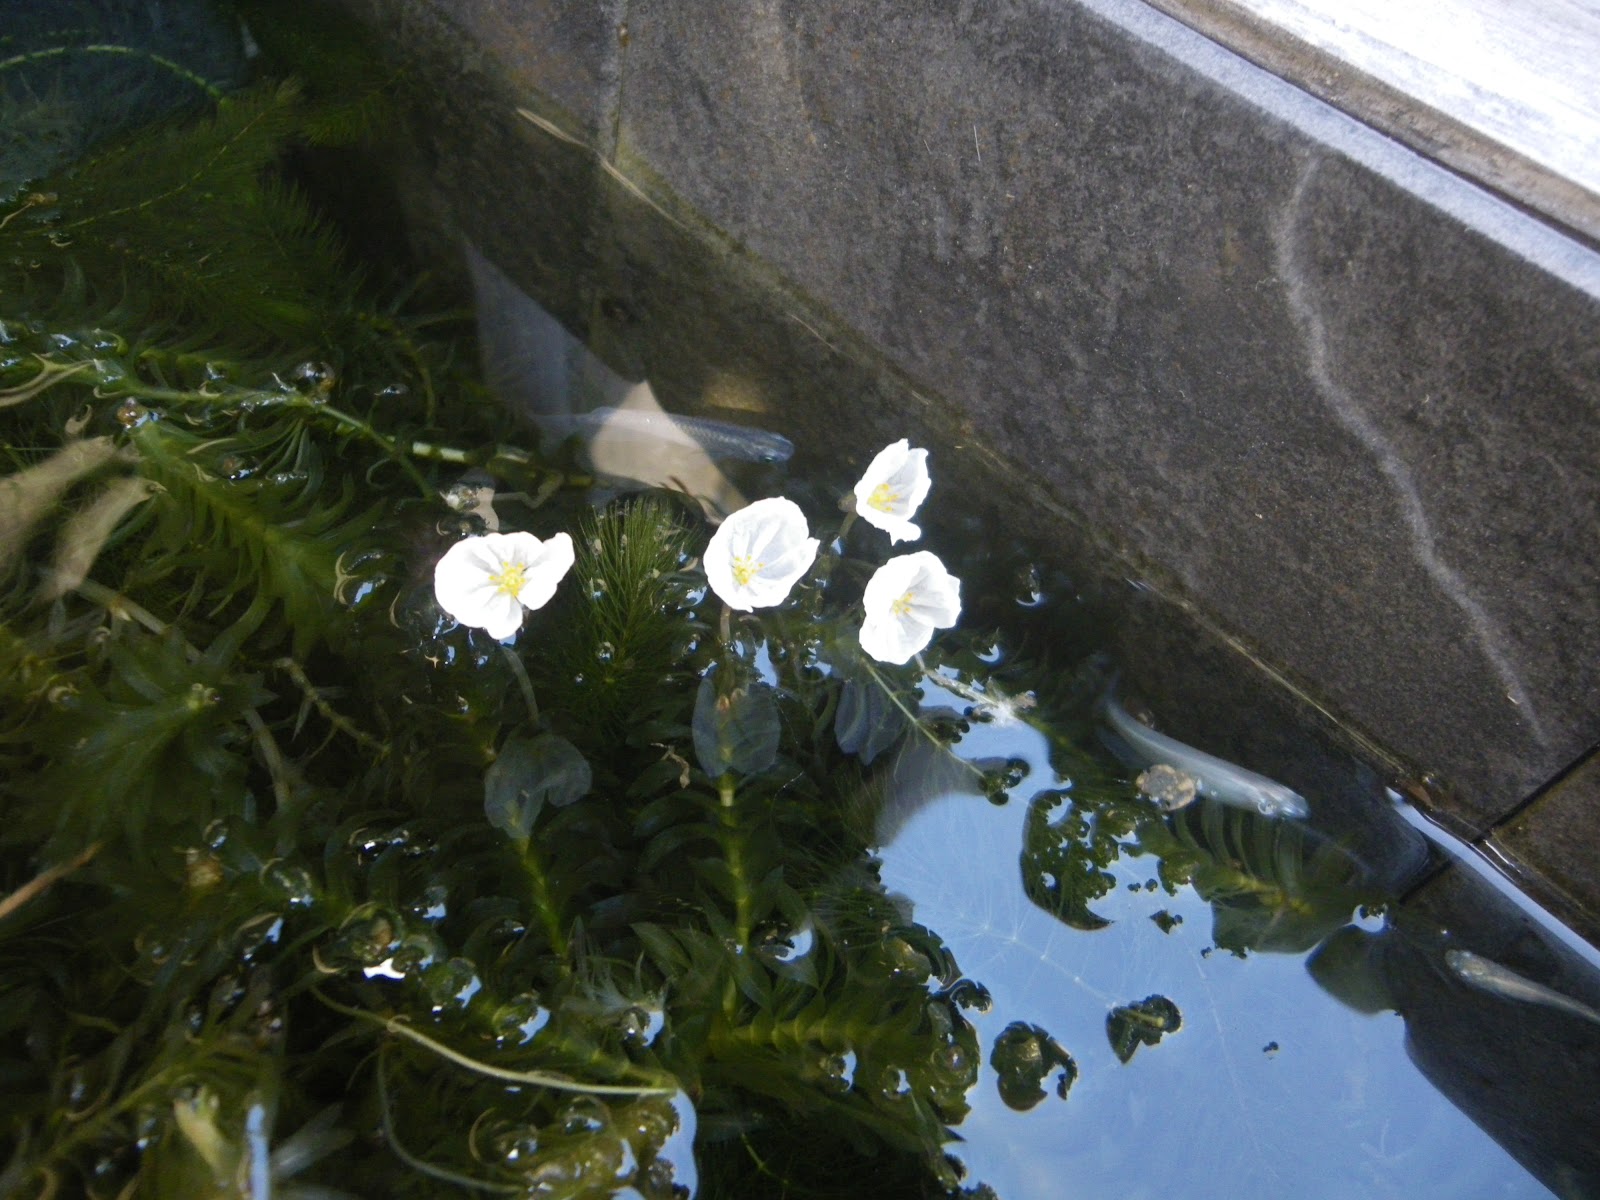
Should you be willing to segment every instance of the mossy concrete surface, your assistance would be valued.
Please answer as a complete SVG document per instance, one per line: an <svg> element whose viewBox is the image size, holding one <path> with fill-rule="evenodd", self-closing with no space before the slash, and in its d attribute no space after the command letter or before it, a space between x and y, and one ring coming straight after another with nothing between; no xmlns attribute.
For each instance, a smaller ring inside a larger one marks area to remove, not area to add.
<svg viewBox="0 0 1600 1200"><path fill-rule="evenodd" d="M1128 573L1182 606L1349 736L1388 781L1415 780L1436 816L1464 838L1481 839L1600 742L1600 258L1590 248L1268 75L1137 0L928 0L890 6L768 0L344 0L394 43L432 63L416 184L519 282L622 369L647 371L659 393L729 394L756 337L825 379L846 352L881 363L882 388L834 399L809 415L768 398L765 415L803 446L808 426L824 431L826 449L908 431L977 447L1030 505L1020 521L1056 523L1066 541L1112 545ZM659 311L656 332L644 333L626 295L645 295L697 247L735 256L788 299L763 316L707 292L726 333L727 379L688 379L658 347L661 330L692 333L697 312ZM1574 808L1561 827L1591 853L1600 849L1600 822ZM1596 929L1593 880L1576 885L1570 915ZM1540 841L1529 831L1518 844L1527 869L1540 872Z"/></svg>

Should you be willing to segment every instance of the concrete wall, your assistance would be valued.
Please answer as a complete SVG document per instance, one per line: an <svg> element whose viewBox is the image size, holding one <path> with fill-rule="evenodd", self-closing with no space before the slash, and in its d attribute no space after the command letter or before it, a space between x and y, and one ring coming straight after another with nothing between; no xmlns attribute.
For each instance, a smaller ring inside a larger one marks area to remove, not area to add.
<svg viewBox="0 0 1600 1200"><path fill-rule="evenodd" d="M558 313L563 282L551 264L594 232L580 217L520 232L517 192L584 191L595 204L643 204L619 175L674 218L742 251L808 311L880 355L918 397L944 398L967 416L962 435L1006 464L1021 494L1109 540L1153 582L1409 773L1430 775L1434 809L1466 837L1497 837L1578 910L1600 911L1600 879L1541 873L1539 842L1566 842L1574 823L1570 787L1547 835L1531 797L1600 742L1600 258L1589 248L1245 62L1137 0L928 0L877 6L826 0L346 0L430 65L437 102L432 182ZM516 177L506 163L552 149L568 164ZM514 117L521 104L582 146ZM1600 843L1593 817L1581 818L1586 847Z"/></svg>

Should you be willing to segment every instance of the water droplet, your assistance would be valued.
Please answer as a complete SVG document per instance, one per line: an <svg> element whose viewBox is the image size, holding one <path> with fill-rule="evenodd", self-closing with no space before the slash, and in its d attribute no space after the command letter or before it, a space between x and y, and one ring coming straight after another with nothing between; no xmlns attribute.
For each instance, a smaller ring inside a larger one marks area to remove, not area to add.
<svg viewBox="0 0 1600 1200"><path fill-rule="evenodd" d="M226 454L218 462L218 468L222 474L231 480L237 481L249 478L254 472L254 468L243 456L236 454Z"/></svg>
<svg viewBox="0 0 1600 1200"><path fill-rule="evenodd" d="M138 427L146 423L151 417L150 410L132 398L127 398L122 401L115 410L115 419L124 427L130 429Z"/></svg>
<svg viewBox="0 0 1600 1200"><path fill-rule="evenodd" d="M633 1050L641 1050L650 1046L665 1026L664 1013L658 1008L633 1005L621 1010L616 1019L616 1025L625 1046Z"/></svg>
<svg viewBox="0 0 1600 1200"><path fill-rule="evenodd" d="M963 1009L972 1009L981 1013L989 1011L992 1005L992 997L989 991L983 984L971 979L960 979L948 989L946 996Z"/></svg>
<svg viewBox="0 0 1600 1200"><path fill-rule="evenodd" d="M329 962L349 962L366 967L376 966L390 958L405 935L404 926L398 915L380 907L372 906L359 909L348 917L333 937Z"/></svg>
<svg viewBox="0 0 1600 1200"><path fill-rule="evenodd" d="M610 1125L610 1114L604 1104L594 1097L580 1096L566 1104L558 1113L556 1123L563 1133L570 1136L601 1133Z"/></svg>
<svg viewBox="0 0 1600 1200"><path fill-rule="evenodd" d="M842 1054L830 1053L823 1055L818 1064L822 1078L821 1085L824 1090L837 1094L842 1094L851 1090L854 1085L854 1078L857 1061L853 1051L848 1051Z"/></svg>
<svg viewBox="0 0 1600 1200"><path fill-rule="evenodd" d="M434 883L426 887L421 895L409 907L410 912L421 919L429 921L438 921L444 919L447 914L448 889L444 883Z"/></svg>
<svg viewBox="0 0 1600 1200"><path fill-rule="evenodd" d="M609 664L613 662L616 652L614 644L608 641L602 641L596 648L596 659L603 664Z"/></svg>
<svg viewBox="0 0 1600 1200"><path fill-rule="evenodd" d="M473 963L468 959L457 957L441 962L435 962L422 972L422 985L435 1013L451 1008L465 1007L482 987Z"/></svg>
<svg viewBox="0 0 1600 1200"><path fill-rule="evenodd" d="M337 373L331 365L321 362L306 361L299 364L291 370L289 377L291 383L299 390L318 400L325 400L337 384Z"/></svg>
<svg viewBox="0 0 1600 1200"><path fill-rule="evenodd" d="M813 927L808 923L786 934L776 930L759 945L762 956L771 961L782 963L793 962L809 954L814 944L815 936Z"/></svg>
<svg viewBox="0 0 1600 1200"><path fill-rule="evenodd" d="M512 1123L488 1136L487 1140L497 1156L507 1165L516 1169L536 1161L541 1149L536 1129L526 1124Z"/></svg>
<svg viewBox="0 0 1600 1200"><path fill-rule="evenodd" d="M603 600L608 592L608 586L604 578L594 577L589 580L589 595L591 600L597 602Z"/></svg>
<svg viewBox="0 0 1600 1200"><path fill-rule="evenodd" d="M1018 572L1017 581L1016 603L1023 607L1037 607L1042 604L1045 598L1042 586L1042 578L1039 566L1030 563Z"/></svg>
<svg viewBox="0 0 1600 1200"><path fill-rule="evenodd" d="M266 913L253 918L242 925L237 932L239 954L244 961L248 962L264 948L278 942L284 927L283 917L275 913Z"/></svg>
<svg viewBox="0 0 1600 1200"><path fill-rule="evenodd" d="M446 955L447 950L443 942L430 930L425 929L409 933L401 939L388 963L392 969L402 975L424 973Z"/></svg>
<svg viewBox="0 0 1600 1200"><path fill-rule="evenodd" d="M884 951L890 970L891 977L918 983L926 982L933 972L932 965L928 957L916 949L908 942L900 938L891 938L884 944Z"/></svg>
<svg viewBox="0 0 1600 1200"><path fill-rule="evenodd" d="M315 902L315 885L308 871L301 867L275 861L267 863L260 871L260 879L268 888L282 897L290 908L308 908Z"/></svg>
<svg viewBox="0 0 1600 1200"><path fill-rule="evenodd" d="M491 1019L491 1026L496 1042L503 1047L527 1045L551 1018L549 1011L541 1007L539 995L533 992L525 992L512 997L496 1010Z"/></svg>

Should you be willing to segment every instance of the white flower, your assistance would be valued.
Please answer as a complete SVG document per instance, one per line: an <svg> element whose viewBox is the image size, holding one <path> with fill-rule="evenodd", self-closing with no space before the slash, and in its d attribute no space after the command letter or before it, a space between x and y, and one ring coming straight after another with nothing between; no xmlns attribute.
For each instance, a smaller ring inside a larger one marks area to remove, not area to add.
<svg viewBox="0 0 1600 1200"><path fill-rule="evenodd" d="M460 623L485 630L496 640L510 636L520 627L525 609L538 609L551 599L559 582L575 562L572 538L564 531L543 542L528 532L515 532L507 534L493 533L465 538L451 547L436 563L434 578L435 595L440 606Z"/></svg>
<svg viewBox="0 0 1600 1200"><path fill-rule="evenodd" d="M931 552L923 551L891 558L878 569L866 586L863 599L865 618L859 637L861 646L874 658L888 663L903 664L929 644L935 630L954 626L960 614L960 581L946 570L939 558Z"/></svg>
<svg viewBox="0 0 1600 1200"><path fill-rule="evenodd" d="M810 536L805 516L794 502L780 496L756 501L729 516L711 537L704 556L704 566L710 587L730 607L744 611L781 604L798 579L812 566L820 542Z"/></svg>
<svg viewBox="0 0 1600 1200"><path fill-rule="evenodd" d="M869 523L889 533L892 543L920 538L921 529L910 520L928 493L931 482L926 466L927 450L911 449L907 439L901 439L878 453L854 488L857 513Z"/></svg>

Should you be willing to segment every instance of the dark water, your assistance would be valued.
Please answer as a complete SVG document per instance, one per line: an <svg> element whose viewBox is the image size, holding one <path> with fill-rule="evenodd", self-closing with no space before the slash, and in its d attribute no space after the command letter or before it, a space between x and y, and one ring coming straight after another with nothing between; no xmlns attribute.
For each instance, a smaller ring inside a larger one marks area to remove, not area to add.
<svg viewBox="0 0 1600 1200"><path fill-rule="evenodd" d="M1467 948L1581 1005L1597 1002L1593 954L1396 811L1386 771L1108 558L957 441L937 404L794 312L798 301L598 174L588 149L540 139L468 80L425 97L375 124L405 136L375 143L333 77L388 77L325 67L349 31L314 7L244 8L265 71L308 73L310 119L252 99L281 128L240 186L240 212L264 205L254 178L304 186L348 245L393 253L366 266L380 283L431 268L438 286L372 300L340 290L349 269L312 269L333 245L285 233L295 271L234 230L161 252L184 264L258 262L235 325L174 301L194 277L93 272L176 221L94 237L124 206L54 164L117 144L122 121L71 138L18 170L0 340L7 482L36 481L78 418L127 454L98 468L160 485L117 522L81 584L47 600L39 581L107 480L87 472L15 535L2 607L6 673L0 943L0 1195L704 1195L1475 1196L1600 1195L1600 1027L1542 994L1471 986L1444 956ZM841 496L880 446L904 435L933 450L924 540L962 578L963 619L904 669L870 664L854 647L862 582L896 547L858 521L834 552ZM432 564L490 513L509 527L578 538L579 566L505 646L456 624L434 602ZM1311 809L1302 823L1202 800L1169 814L1137 793L1137 765L1112 754L1098 706L1117 676L1163 730L1293 785ZM697 562L716 516L779 492L802 503L824 554L783 606L725 620ZM86 23L234 89L244 51L228 21L151 5L81 10ZM527 189L508 230L473 170ZM556 738L591 770L586 786L564 790L543 738ZM443 500L471 466L493 505L454 511ZM28 61L28 93L87 85ZM66 42L23 9L27 54ZM129 198L161 213L172 184L142 192L128 170ZM72 291L77 270L117 292ZM141 286L161 296L139 323Z"/></svg>

